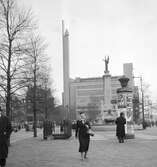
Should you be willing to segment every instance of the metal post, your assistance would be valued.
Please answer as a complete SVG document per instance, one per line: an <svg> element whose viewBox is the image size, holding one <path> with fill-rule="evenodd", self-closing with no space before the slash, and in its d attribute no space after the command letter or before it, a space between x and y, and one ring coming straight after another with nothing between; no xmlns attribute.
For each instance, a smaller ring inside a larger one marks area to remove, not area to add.
<svg viewBox="0 0 157 167"><path fill-rule="evenodd" d="M140 77L141 88L142 98L142 121L143 129L147 128L145 126L145 122L144 109L144 95L142 83L142 77Z"/></svg>

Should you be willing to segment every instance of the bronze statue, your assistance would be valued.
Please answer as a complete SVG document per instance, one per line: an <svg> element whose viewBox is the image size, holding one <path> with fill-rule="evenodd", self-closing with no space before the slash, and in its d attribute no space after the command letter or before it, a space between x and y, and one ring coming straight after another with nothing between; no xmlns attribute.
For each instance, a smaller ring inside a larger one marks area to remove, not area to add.
<svg viewBox="0 0 157 167"><path fill-rule="evenodd" d="M103 58L103 60L105 63L105 72L109 72L108 69L109 59L109 55L106 59L106 55L105 57L105 61Z"/></svg>

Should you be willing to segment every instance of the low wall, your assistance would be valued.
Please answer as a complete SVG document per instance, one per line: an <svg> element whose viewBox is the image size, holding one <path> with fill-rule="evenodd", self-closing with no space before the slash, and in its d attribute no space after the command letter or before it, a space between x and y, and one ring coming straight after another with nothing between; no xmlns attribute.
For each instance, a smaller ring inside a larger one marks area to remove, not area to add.
<svg viewBox="0 0 157 167"><path fill-rule="evenodd" d="M92 128L93 131L115 131L116 129L116 125L93 125Z"/></svg>

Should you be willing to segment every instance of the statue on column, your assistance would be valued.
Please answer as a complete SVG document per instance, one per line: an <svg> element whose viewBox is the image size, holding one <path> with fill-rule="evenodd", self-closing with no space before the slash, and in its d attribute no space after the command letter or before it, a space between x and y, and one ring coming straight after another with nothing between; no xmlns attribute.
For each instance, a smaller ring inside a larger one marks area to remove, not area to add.
<svg viewBox="0 0 157 167"><path fill-rule="evenodd" d="M108 68L109 60L109 55L107 58L105 55L105 60L103 60L105 63L105 73L108 73L109 72Z"/></svg>

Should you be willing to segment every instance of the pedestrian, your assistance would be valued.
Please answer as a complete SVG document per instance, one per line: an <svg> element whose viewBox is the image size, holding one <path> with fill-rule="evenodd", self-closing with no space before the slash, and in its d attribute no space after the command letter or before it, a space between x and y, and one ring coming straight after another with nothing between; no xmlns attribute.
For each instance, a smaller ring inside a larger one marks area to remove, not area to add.
<svg viewBox="0 0 157 167"><path fill-rule="evenodd" d="M52 121L52 134L56 133L55 132L55 123L56 122Z"/></svg>
<svg viewBox="0 0 157 167"><path fill-rule="evenodd" d="M60 132L63 133L64 131L64 124L62 120L60 123Z"/></svg>
<svg viewBox="0 0 157 167"><path fill-rule="evenodd" d="M50 121L50 134L48 135L52 136L52 128L53 124L52 126L52 121Z"/></svg>
<svg viewBox="0 0 157 167"><path fill-rule="evenodd" d="M48 128L49 128L48 124L48 120L46 118L43 123L43 139L46 140L47 140L48 134Z"/></svg>
<svg viewBox="0 0 157 167"><path fill-rule="evenodd" d="M87 153L89 148L90 136L90 135L93 136L93 134L89 134L89 129L91 129L90 123L87 120L86 116L84 112L81 112L80 115L80 120L78 120L76 126L76 130L75 137L79 139L79 151L81 154L81 160L83 160L87 158Z"/></svg>
<svg viewBox="0 0 157 167"><path fill-rule="evenodd" d="M75 130L76 130L76 121L75 119L72 123L72 129Z"/></svg>
<svg viewBox="0 0 157 167"><path fill-rule="evenodd" d="M2 110L0 106L0 165L1 167L5 167L6 163L6 159L8 155L8 149L9 141L12 130L11 123L9 119L9 118L4 115Z"/></svg>
<svg viewBox="0 0 157 167"><path fill-rule="evenodd" d="M117 124L116 131L116 135L119 141L119 143L124 143L125 133L125 128L126 120L124 116L124 113L122 112L121 111L120 115L116 120L116 126Z"/></svg>

